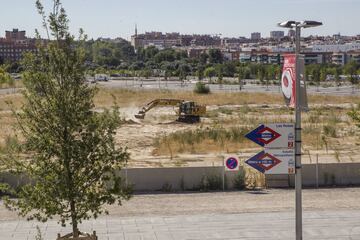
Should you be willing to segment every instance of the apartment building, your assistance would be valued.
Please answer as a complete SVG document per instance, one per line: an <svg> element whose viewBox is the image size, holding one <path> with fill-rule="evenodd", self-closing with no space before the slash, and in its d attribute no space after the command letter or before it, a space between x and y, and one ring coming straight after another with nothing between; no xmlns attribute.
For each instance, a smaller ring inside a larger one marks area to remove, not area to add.
<svg viewBox="0 0 360 240"><path fill-rule="evenodd" d="M5 34L5 38L0 38L0 62L13 62L21 60L22 57L25 52L32 52L36 53L37 51L36 45L34 39L30 39L26 37L26 32L24 31L19 31L18 29L14 29L11 31L6 31Z"/></svg>
<svg viewBox="0 0 360 240"><path fill-rule="evenodd" d="M285 35L284 31L271 31L270 34L270 38L272 39L281 40Z"/></svg>
<svg viewBox="0 0 360 240"><path fill-rule="evenodd" d="M254 32L252 33L251 34L251 40L260 40L261 38L261 33L259 32Z"/></svg>

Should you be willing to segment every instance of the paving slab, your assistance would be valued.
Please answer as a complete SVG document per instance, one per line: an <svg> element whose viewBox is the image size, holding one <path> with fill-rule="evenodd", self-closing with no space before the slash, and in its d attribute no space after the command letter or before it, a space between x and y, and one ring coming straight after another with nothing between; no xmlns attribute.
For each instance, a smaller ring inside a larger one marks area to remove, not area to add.
<svg viewBox="0 0 360 240"><path fill-rule="evenodd" d="M286 211L282 212L247 213L233 214L214 214L188 215L145 217L119 217L107 216L101 217L97 220L87 221L79 226L82 231L90 232L96 230L100 240L233 240L237 239L246 240L266 239L269 240L289 240L294 239L294 212ZM343 239L355 240L360 239L360 210L333 210L325 211L304 211L304 239L309 240L317 240L326 239L328 240ZM58 232L65 233L70 231L69 227L66 228L56 227L56 221L53 220L46 223L29 222L19 219L20 220L0 221L0 230L1 228L0 240L15 240L34 239L37 232L36 226L40 227L44 239L49 240L55 240Z"/></svg>

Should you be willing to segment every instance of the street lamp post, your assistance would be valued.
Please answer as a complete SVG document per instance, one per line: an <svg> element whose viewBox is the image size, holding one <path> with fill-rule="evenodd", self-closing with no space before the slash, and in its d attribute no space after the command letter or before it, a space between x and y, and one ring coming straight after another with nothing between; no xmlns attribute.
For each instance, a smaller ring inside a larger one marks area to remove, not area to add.
<svg viewBox="0 0 360 240"><path fill-rule="evenodd" d="M301 156L301 106L300 102L301 98L300 89L300 78L301 80L300 71L300 63L299 59L300 55L300 50L301 28L307 28L314 27L322 25L322 22L310 21L303 21L299 22L293 21L288 21L277 24L279 27L290 28L292 29L295 28L295 46L296 63L295 67L296 73L295 96L295 170L295 182L296 198L295 202L296 208L296 240L302 240L302 180L302 176L301 169L302 171Z"/></svg>

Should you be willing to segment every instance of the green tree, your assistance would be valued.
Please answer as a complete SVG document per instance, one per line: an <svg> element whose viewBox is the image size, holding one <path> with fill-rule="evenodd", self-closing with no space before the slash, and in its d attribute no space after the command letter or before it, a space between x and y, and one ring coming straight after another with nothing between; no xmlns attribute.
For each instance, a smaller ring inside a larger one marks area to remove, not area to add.
<svg viewBox="0 0 360 240"><path fill-rule="evenodd" d="M203 79L204 75L204 69L205 69L203 65L198 65L197 68L196 74L198 78L199 82L200 81Z"/></svg>
<svg viewBox="0 0 360 240"><path fill-rule="evenodd" d="M7 84L11 85L10 84L10 82L13 81L12 77L10 75L7 71L7 67L4 65L0 65L0 85Z"/></svg>
<svg viewBox="0 0 360 240"><path fill-rule="evenodd" d="M257 73L257 77L261 82L262 84L266 76L266 70L264 66L263 65L259 65Z"/></svg>
<svg viewBox="0 0 360 240"><path fill-rule="evenodd" d="M312 70L312 81L316 83L317 89L317 91L319 91L320 79L321 81L320 72L320 67L317 65L315 65Z"/></svg>
<svg viewBox="0 0 360 240"><path fill-rule="evenodd" d="M166 49L157 53L154 57L155 62L157 63L161 63L165 61L172 62L176 60L175 51L172 49Z"/></svg>
<svg viewBox="0 0 360 240"><path fill-rule="evenodd" d="M242 90L243 84L243 80L244 80L246 76L246 71L245 73L246 69L242 66L238 68L238 78L239 86L239 90Z"/></svg>
<svg viewBox="0 0 360 240"><path fill-rule="evenodd" d="M321 82L325 82L327 77L327 72L325 68L321 68L320 73L320 80Z"/></svg>
<svg viewBox="0 0 360 240"><path fill-rule="evenodd" d="M274 79L274 75L275 75L272 65L267 65L269 66L265 66L264 69L265 71L264 76L266 84L266 89L268 92L269 88L270 79Z"/></svg>
<svg viewBox="0 0 360 240"><path fill-rule="evenodd" d="M214 64L221 64L223 61L223 56L220 50L221 49L210 49L208 53L209 56L208 61L209 59L209 63Z"/></svg>
<svg viewBox="0 0 360 240"><path fill-rule="evenodd" d="M217 83L221 85L223 84L223 73L224 71L223 66L222 64L218 64L215 69L216 69L216 75L218 79L218 82Z"/></svg>
<svg viewBox="0 0 360 240"><path fill-rule="evenodd" d="M173 65L171 63L167 62L162 62L161 68L164 72L164 78L166 81L166 83L165 83L167 87L167 82L168 78L172 76L172 72L174 71Z"/></svg>
<svg viewBox="0 0 360 240"><path fill-rule="evenodd" d="M184 63L180 65L178 69L179 73L179 79L182 80L186 80L187 77L191 71L190 66L188 64Z"/></svg>
<svg viewBox="0 0 360 240"><path fill-rule="evenodd" d="M334 75L336 86L337 86L337 90L338 90L341 83L340 80L340 76L342 72L341 68L339 67L335 67L334 70Z"/></svg>
<svg viewBox="0 0 360 240"><path fill-rule="evenodd" d="M354 85L358 84L358 77L356 75L357 70L358 66L356 62L354 61L349 61L344 67L344 71L348 76L347 75L348 80L352 85L352 91L354 91Z"/></svg>
<svg viewBox="0 0 360 240"><path fill-rule="evenodd" d="M236 72L236 67L234 62L226 62L221 65L222 67L223 75L227 77L234 77L234 76Z"/></svg>
<svg viewBox="0 0 360 240"><path fill-rule="evenodd" d="M17 200L6 199L6 205L11 209L19 211L19 215L42 221L57 215L64 226L67 222L72 225L72 234L76 239L79 235L78 225L82 220L97 216L105 211L102 205L118 203L130 197L129 193L118 175L118 171L128 158L128 154L124 148L116 147L114 138L115 132L120 123L119 113L116 108L102 112L94 111L93 97L96 93L96 89L86 84L84 63L85 57L85 52L81 46L74 47L74 38L68 31L68 18L59 0L53 0L53 11L47 18L43 7L39 0L36 3L39 12L43 18L43 23L48 33L49 40L46 46L39 44L39 51L37 55L28 53L23 61L24 73L24 104L20 112L15 112L22 134L24 141L16 150L23 153L15 156L26 156L26 160L9 156L8 163L12 169L31 178L34 182L18 189ZM81 31L79 46L85 40Z"/></svg>
<svg viewBox="0 0 360 240"><path fill-rule="evenodd" d="M209 55L205 52L204 52L200 54L199 60L201 64L205 65L206 64L209 57Z"/></svg>
<svg viewBox="0 0 360 240"><path fill-rule="evenodd" d="M210 82L211 82L212 76L213 78L216 74L216 71L214 67L209 67L205 69L204 72L205 77L209 78Z"/></svg>

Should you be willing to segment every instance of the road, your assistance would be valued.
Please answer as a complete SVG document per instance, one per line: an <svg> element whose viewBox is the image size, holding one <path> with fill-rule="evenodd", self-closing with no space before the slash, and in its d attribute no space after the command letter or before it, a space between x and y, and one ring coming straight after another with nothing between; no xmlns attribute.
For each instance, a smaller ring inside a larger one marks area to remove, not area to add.
<svg viewBox="0 0 360 240"><path fill-rule="evenodd" d="M157 90L159 89L164 90L189 91L193 91L196 81L194 80L183 83L180 81L175 80L167 81L162 80L160 82L156 79L140 80L142 79L121 80L112 80L105 82L98 82L97 84L104 87L109 88L123 88L134 89ZM352 87L353 86L345 85L347 86L335 87L323 87L307 86L307 92L313 94L324 94L340 96L347 96L352 95L356 96L360 95L360 90ZM276 93L280 93L280 86L271 85L267 86L254 84L250 82L242 87L242 92L255 92ZM209 84L211 91L216 92L240 92L239 85L235 84L231 85L227 84L222 85L216 84ZM0 94L8 94L13 93L21 89L13 89L7 88L5 89L0 89Z"/></svg>
<svg viewBox="0 0 360 240"><path fill-rule="evenodd" d="M186 240L201 240L205 239L230 240L258 240L262 239L275 240L289 240L294 239L294 189L272 189L271 190L231 192L159 194L144 194L136 195L129 202L125 202L122 207L114 206L109 207L110 215L101 217L95 220L85 221L81 224L80 229L89 232L96 230L100 240ZM360 239L360 227L359 223L360 215L360 188L335 188L333 189L303 189L304 222L304 240L336 240L356 240ZM0 217L4 220L0 221L0 240L14 240L33 239L36 234L36 225L40 226L44 239L55 240L57 232L66 233L70 231L69 227L61 229L54 220L41 224L18 219L13 213L7 211L0 205Z"/></svg>
<svg viewBox="0 0 360 240"><path fill-rule="evenodd" d="M189 91L193 91L195 85L195 81L189 81L184 84L180 81L162 81L160 82L155 79L149 80L142 80L138 79L136 80L111 80L107 82L98 82L99 85L109 88L113 88L146 89L161 89ZM354 90L352 86L330 87L326 87L307 86L307 92L314 94L325 94L342 96L347 95L360 95L360 91L355 88ZM241 91L246 92L259 92L276 93L280 93L280 86L269 85L268 87L261 85L251 84L247 84L243 86ZM222 85L216 84L209 84L211 91L216 92L239 92L239 85L232 85L226 84Z"/></svg>

